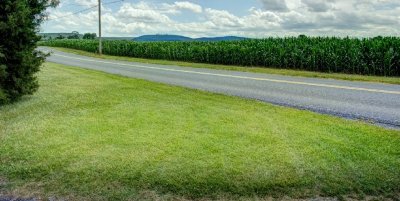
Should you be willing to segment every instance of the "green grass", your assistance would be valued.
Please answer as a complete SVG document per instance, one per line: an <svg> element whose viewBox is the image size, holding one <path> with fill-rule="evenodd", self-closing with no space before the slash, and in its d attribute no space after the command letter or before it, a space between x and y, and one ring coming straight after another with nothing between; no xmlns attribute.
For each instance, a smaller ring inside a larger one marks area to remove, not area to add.
<svg viewBox="0 0 400 201"><path fill-rule="evenodd" d="M56 47L51 47L57 50L91 57L106 59L111 59L116 60L136 62L166 65L175 65L184 67L205 68L223 70L229 70L245 72L264 73L269 74L273 74L293 76L309 77L316 78L323 78L343 80L356 81L375 82L391 84L400 84L400 77L369 76L363 75L346 74L334 73L326 73L306 71L282 69L259 67L247 67L239 66L219 65L211 64L195 63L163 60L147 59L127 57L104 55L100 55L80 50Z"/></svg>
<svg viewBox="0 0 400 201"><path fill-rule="evenodd" d="M400 191L400 132L362 123L299 110L276 106L260 102L160 84L55 64L47 63L39 75L41 88L36 94L12 105L0 107L0 191L21 195L42 197L57 196L76 200L183 199L207 198L234 199L248 199L289 196L293 198L303 198L321 196L342 196L351 195L362 198L369 195L398 196Z"/></svg>

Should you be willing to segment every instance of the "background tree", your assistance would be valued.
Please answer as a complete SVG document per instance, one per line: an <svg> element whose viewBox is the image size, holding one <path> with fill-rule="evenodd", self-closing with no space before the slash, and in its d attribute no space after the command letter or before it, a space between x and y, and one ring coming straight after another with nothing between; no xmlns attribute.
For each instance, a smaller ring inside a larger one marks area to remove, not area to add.
<svg viewBox="0 0 400 201"><path fill-rule="evenodd" d="M56 37L54 38L56 39L64 39L66 38L62 35L60 34Z"/></svg>
<svg viewBox="0 0 400 201"><path fill-rule="evenodd" d="M46 9L59 3L55 0L0 0L0 45L1 49L0 62L0 104L12 102L27 94L31 94L37 90L38 86L37 79L35 75L44 61L46 55L36 50L37 46L36 42L41 39L37 34L40 25L46 17Z"/></svg>
<svg viewBox="0 0 400 201"><path fill-rule="evenodd" d="M83 35L83 39L87 39L91 40L96 39L97 36L96 33L86 33Z"/></svg>
<svg viewBox="0 0 400 201"><path fill-rule="evenodd" d="M79 32L75 31L73 31L71 35L66 38L70 39L80 39Z"/></svg>

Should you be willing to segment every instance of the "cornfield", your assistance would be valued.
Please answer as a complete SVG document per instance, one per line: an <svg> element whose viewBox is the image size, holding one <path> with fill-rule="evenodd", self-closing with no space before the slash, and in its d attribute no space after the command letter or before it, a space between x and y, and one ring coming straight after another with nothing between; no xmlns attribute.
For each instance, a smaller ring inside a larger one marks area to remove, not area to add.
<svg viewBox="0 0 400 201"><path fill-rule="evenodd" d="M240 41L206 42L145 42L123 41L104 41L103 46L103 52L108 55L155 59L182 61L216 64L267 67L337 73L388 76L400 76L400 38L396 37L380 37L359 39L355 38L317 37L301 37L255 39ZM52 40L48 41L44 41L39 45L58 47L62 47L82 50L95 53L98 48L98 43L94 40Z"/></svg>

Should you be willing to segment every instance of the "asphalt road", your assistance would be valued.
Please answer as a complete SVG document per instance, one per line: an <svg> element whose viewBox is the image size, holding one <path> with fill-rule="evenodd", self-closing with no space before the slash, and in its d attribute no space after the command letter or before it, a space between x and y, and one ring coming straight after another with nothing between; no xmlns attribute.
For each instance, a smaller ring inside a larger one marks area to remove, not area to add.
<svg viewBox="0 0 400 201"><path fill-rule="evenodd" d="M53 54L47 60L51 62L68 65L136 78L213 92L259 100L279 105L309 110L320 113L333 115L351 119L359 119L368 121L391 128L400 129L400 85L396 85L373 83L297 77L252 73L218 70L160 65L138 63L110 60L105 60L71 54L45 48L40 48L45 51L53 51Z"/></svg>

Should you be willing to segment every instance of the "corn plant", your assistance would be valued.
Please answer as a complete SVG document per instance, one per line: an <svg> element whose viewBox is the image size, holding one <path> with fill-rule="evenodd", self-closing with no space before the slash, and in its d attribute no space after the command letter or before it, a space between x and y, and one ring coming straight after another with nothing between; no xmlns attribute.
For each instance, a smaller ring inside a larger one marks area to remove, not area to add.
<svg viewBox="0 0 400 201"><path fill-rule="evenodd" d="M368 75L391 76L400 76L400 38L396 37L385 37L365 38L361 39L355 38L319 37L309 37L302 36L298 37L255 39L240 41L204 42L145 42L123 41L104 41L104 47L103 52L108 55L155 59L229 65L252 66L327 72L357 74ZM97 40L51 40L42 42L41 45L59 47L71 48L96 53L98 48Z"/></svg>

